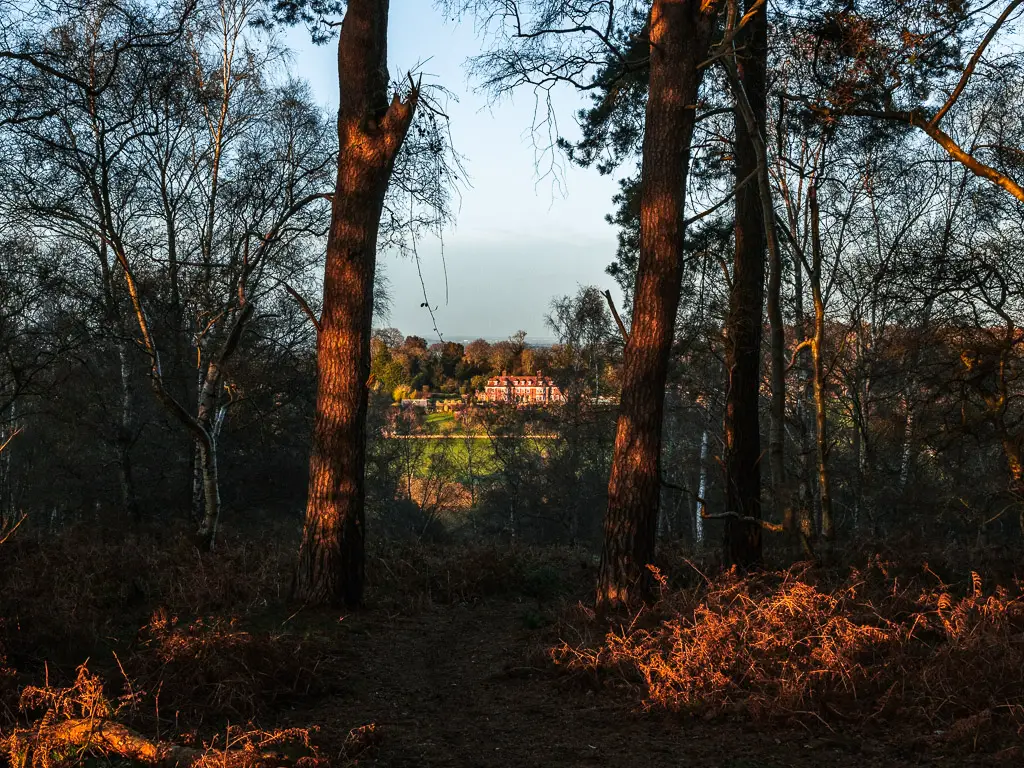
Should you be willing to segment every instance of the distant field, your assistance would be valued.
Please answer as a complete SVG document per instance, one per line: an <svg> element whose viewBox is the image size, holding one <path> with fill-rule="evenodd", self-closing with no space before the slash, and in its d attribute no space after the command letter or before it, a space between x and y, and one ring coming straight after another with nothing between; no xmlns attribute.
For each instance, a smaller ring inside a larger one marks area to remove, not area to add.
<svg viewBox="0 0 1024 768"><path fill-rule="evenodd" d="M452 423L455 421L454 414L449 412L433 412L427 414L425 420L427 427L438 427L444 424Z"/></svg>
<svg viewBox="0 0 1024 768"><path fill-rule="evenodd" d="M468 474L471 458L473 474L478 477L492 474L499 469L495 456L491 439L485 435L472 436L450 433L446 435L423 435L388 438L389 440L402 441L406 452L414 457L418 466L417 475L422 476L429 474L431 461L436 457L440 460L446 457L454 465L456 472ZM530 436L523 439L531 450L540 452L544 444L551 440L546 437ZM449 414L430 414L434 415L451 415Z"/></svg>

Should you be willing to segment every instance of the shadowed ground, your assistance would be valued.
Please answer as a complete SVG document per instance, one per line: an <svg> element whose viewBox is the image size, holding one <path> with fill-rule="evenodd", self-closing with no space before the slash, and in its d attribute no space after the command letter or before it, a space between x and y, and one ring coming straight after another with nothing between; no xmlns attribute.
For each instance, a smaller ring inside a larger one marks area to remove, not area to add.
<svg viewBox="0 0 1024 768"><path fill-rule="evenodd" d="M822 727L814 733L802 726L753 725L748 718L704 720L643 712L627 690L595 689L554 673L543 665L542 645L551 632L527 628L533 616L530 603L500 601L436 608L420 615L385 617L376 612L343 619L344 637L354 654L343 684L343 693L298 716L304 722L322 722L328 740L341 739L350 727L375 722L376 742L357 761L364 766L721 766L725 768L779 768L783 766L994 765L1010 764L1020 756L977 756L933 754L915 744L844 734Z"/></svg>

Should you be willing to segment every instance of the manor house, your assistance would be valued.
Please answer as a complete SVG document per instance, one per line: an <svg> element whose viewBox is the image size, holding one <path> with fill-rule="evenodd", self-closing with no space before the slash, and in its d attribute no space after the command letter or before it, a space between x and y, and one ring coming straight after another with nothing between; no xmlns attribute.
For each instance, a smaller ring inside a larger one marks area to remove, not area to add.
<svg viewBox="0 0 1024 768"><path fill-rule="evenodd" d="M564 402L564 396L558 386L556 386L551 378L539 371L534 375L510 375L504 372L499 376L488 379L484 391L478 398L485 402L505 402L523 404L547 404Z"/></svg>

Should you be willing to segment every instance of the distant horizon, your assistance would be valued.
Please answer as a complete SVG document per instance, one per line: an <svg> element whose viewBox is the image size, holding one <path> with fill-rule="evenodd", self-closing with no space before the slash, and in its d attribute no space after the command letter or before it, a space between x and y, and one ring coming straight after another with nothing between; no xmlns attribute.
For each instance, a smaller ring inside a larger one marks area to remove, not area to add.
<svg viewBox="0 0 1024 768"><path fill-rule="evenodd" d="M515 332L503 335L480 333L442 333L444 342L467 343L480 339L492 343L508 340ZM440 341L436 332L432 330L428 332L406 331L397 325L387 323L375 325L375 329L394 328L400 332L404 337L415 336L425 339L429 343L434 343ZM558 342L556 336L527 334L525 341L528 346L550 346Z"/></svg>
<svg viewBox="0 0 1024 768"><path fill-rule="evenodd" d="M620 173L608 175L573 165L546 132L548 128L572 141L581 134L574 115L590 101L568 87L549 93L559 119L557 126L543 124L544 102L527 88L500 98L480 89L481 81L470 77L467 62L487 49L487 41L472 24L458 23L441 9L403 0L392 0L388 43L389 69L399 80L422 65L425 81L451 89L452 98L444 104L455 145L465 160L465 177L454 198L455 220L441 238L425 237L416 244L417 259L390 252L381 253L377 264L387 277L391 302L389 326L434 332L423 301L431 303L438 328L446 339L467 334L447 332L451 328L480 330L473 338L506 338L520 327L546 338L545 316L553 299L574 294L582 284L610 290L620 306L622 298L618 285L604 270L616 257L618 229L604 218L614 210L619 178L634 171L631 164ZM312 46L306 28L288 29L282 38L292 51L287 73L306 79L317 102L331 114L338 108L337 44Z"/></svg>

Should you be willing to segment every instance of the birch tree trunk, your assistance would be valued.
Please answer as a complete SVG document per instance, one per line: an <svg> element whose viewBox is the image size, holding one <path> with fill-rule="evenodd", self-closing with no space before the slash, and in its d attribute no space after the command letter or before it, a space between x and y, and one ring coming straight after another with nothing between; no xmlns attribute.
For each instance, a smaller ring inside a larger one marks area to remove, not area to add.
<svg viewBox="0 0 1024 768"><path fill-rule="evenodd" d="M695 541L698 546L703 544L704 536L704 516L706 512L707 468L707 460L709 445L709 432L706 426L702 432L701 445L699 455L699 468L698 487L695 512Z"/></svg>

